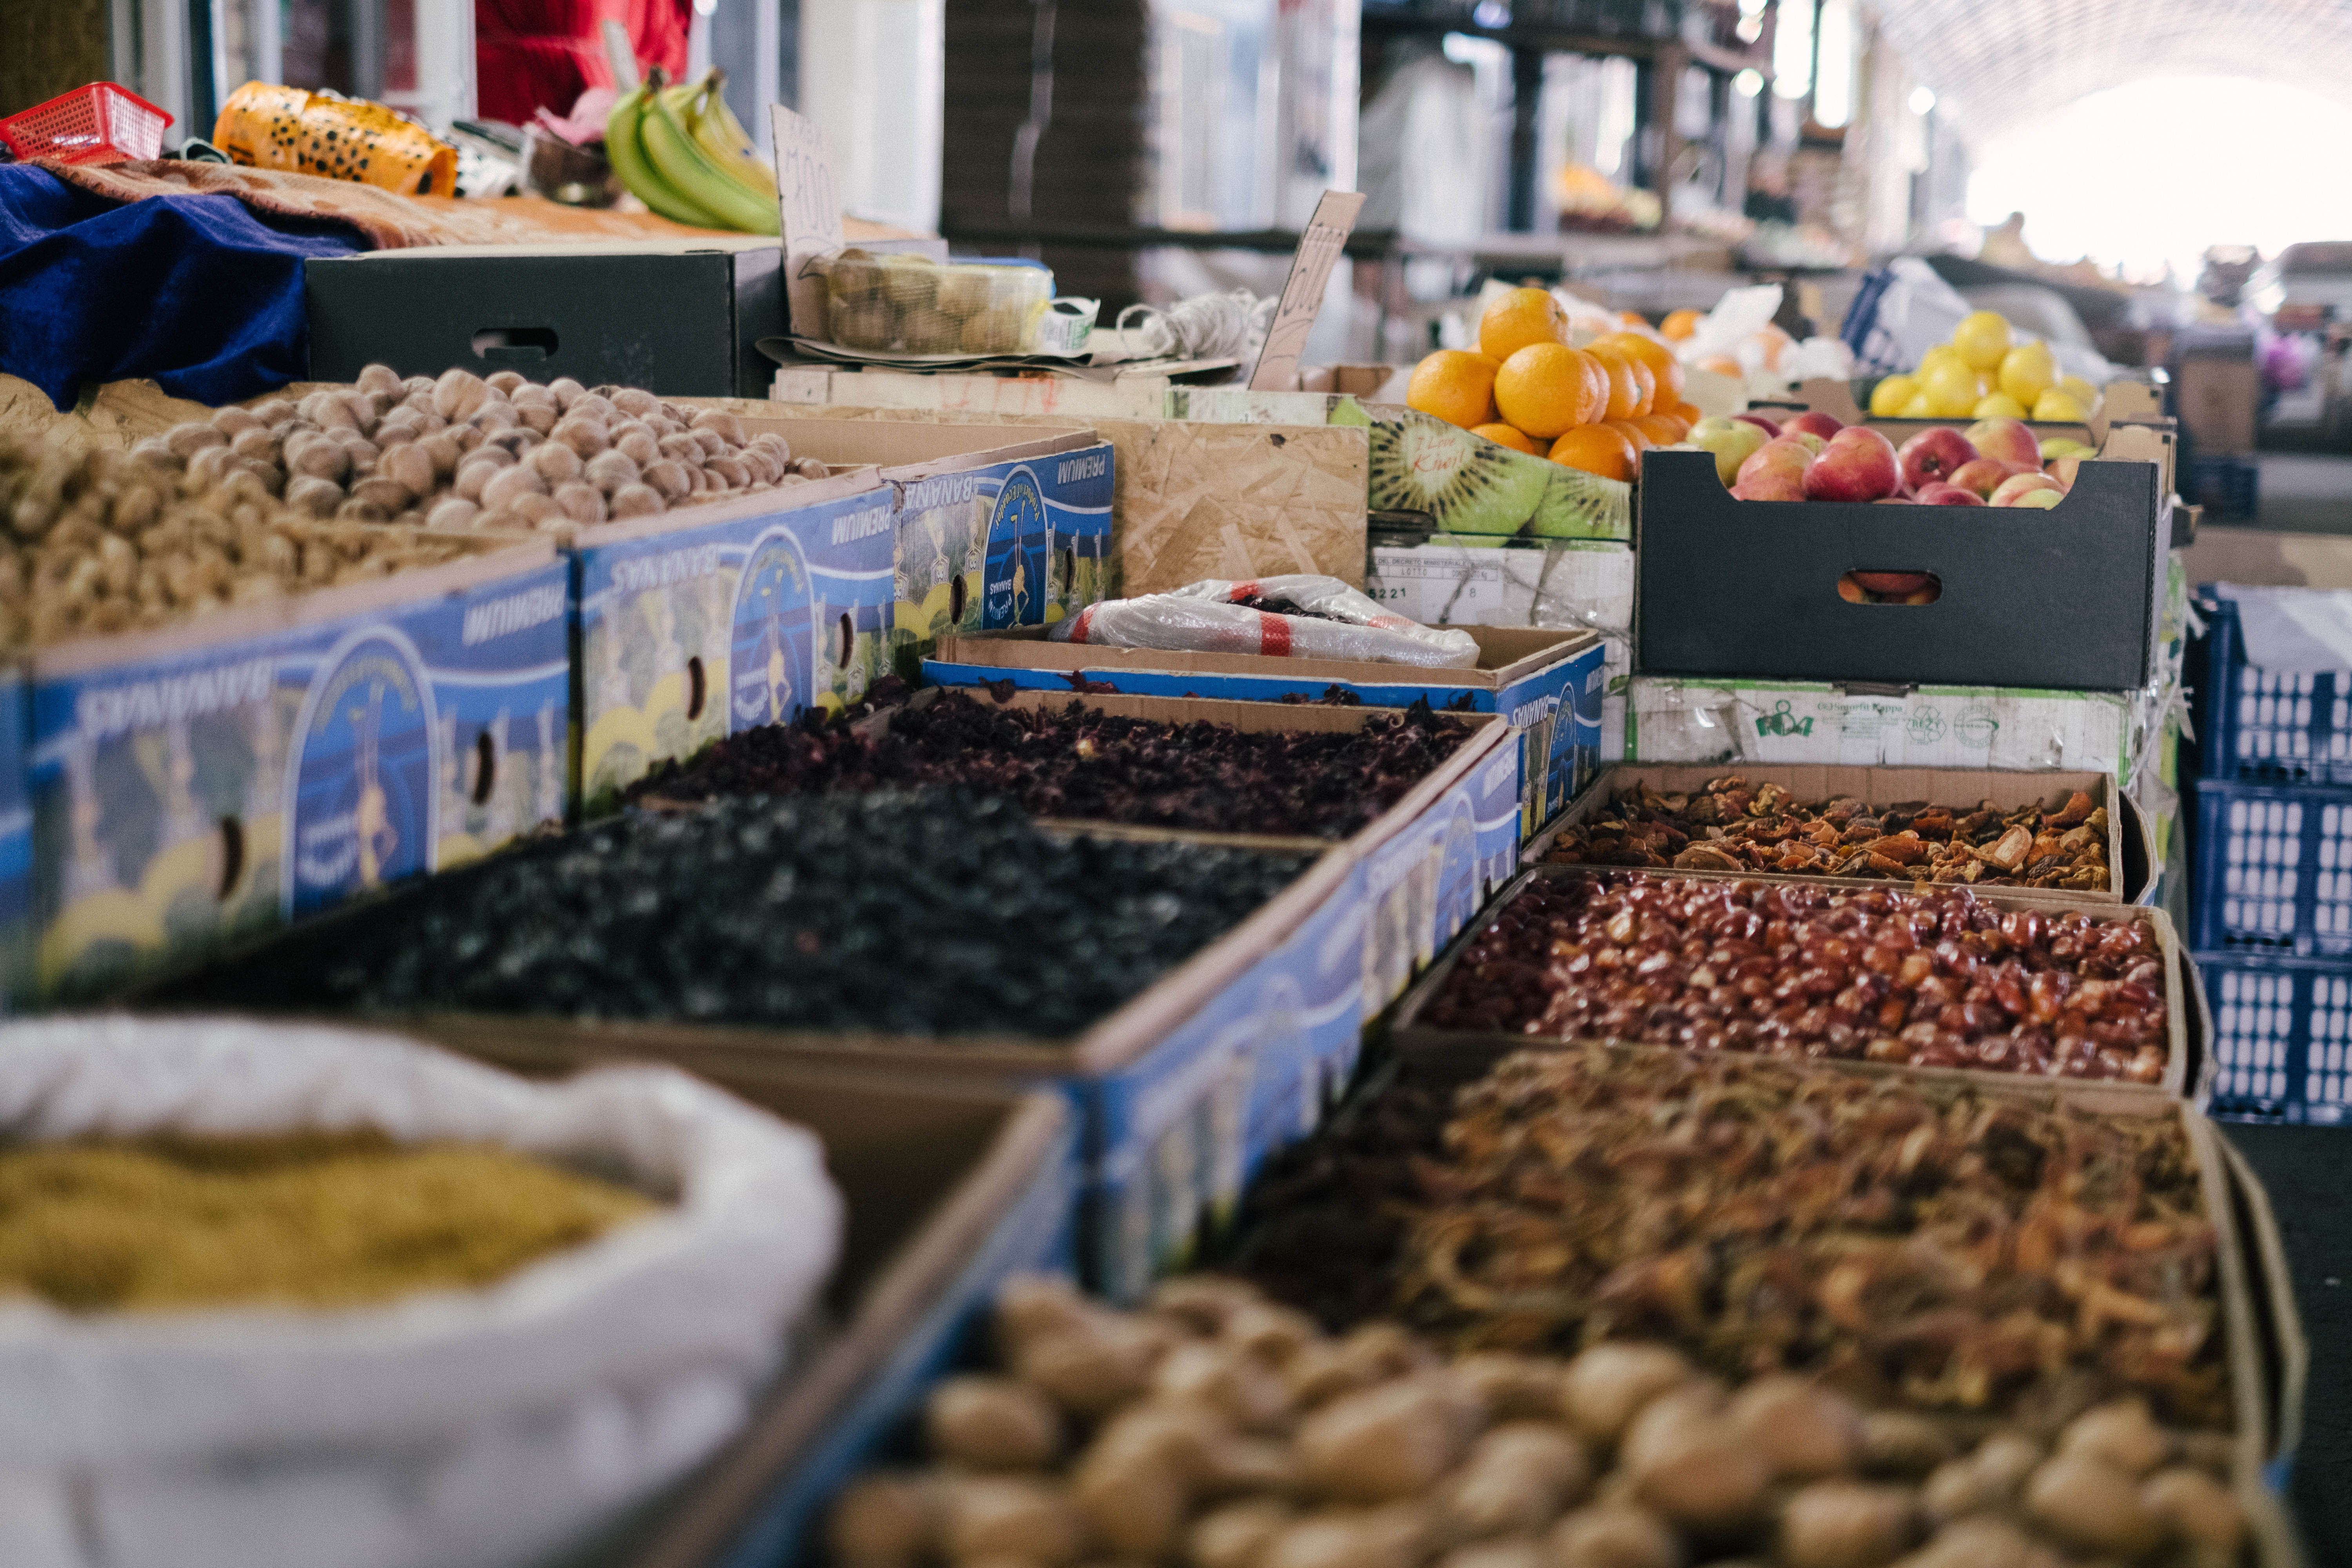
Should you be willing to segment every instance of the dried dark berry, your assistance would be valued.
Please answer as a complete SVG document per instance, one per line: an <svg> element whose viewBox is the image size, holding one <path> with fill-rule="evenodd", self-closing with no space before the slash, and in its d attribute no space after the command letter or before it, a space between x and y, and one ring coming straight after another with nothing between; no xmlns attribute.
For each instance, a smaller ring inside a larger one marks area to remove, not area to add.
<svg viewBox="0 0 2352 1568"><path fill-rule="evenodd" d="M1067 1037L1096 1023L1264 904L1310 863L1308 858L1171 843L1131 843L1045 834L1009 801L939 793L797 800L739 799L677 812L629 812L577 833L532 844L285 938L162 991L165 1002L282 1010L441 1011L721 1022L799 1029Z"/></svg>
<svg viewBox="0 0 2352 1568"><path fill-rule="evenodd" d="M719 741L688 763L665 763L627 791L626 800L692 801L753 794L783 796L948 785L1010 798L1035 816L1211 831L1341 838L1369 825L1452 756L1471 732L1467 724L1433 713L1426 704L1372 715L1358 732L1248 731L1206 721L1182 724L1108 715L1075 700L1062 707L1000 710L961 690L936 690L880 706L865 717L761 727Z"/></svg>

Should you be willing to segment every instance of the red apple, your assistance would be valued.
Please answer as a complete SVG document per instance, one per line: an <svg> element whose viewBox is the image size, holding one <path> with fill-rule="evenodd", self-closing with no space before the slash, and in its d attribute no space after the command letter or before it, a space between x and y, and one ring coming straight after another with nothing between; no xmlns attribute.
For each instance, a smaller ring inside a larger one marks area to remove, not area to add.
<svg viewBox="0 0 2352 1568"><path fill-rule="evenodd" d="M2037 437L2025 423L2013 419L1993 417L1979 420L1967 430L1966 437L1980 455L1999 458L2020 469L2040 468L2042 459Z"/></svg>
<svg viewBox="0 0 2352 1568"><path fill-rule="evenodd" d="M1953 506L1981 506L1986 504L1985 499L1973 491L1948 482L1932 481L1913 498L1916 504Z"/></svg>
<svg viewBox="0 0 2352 1568"><path fill-rule="evenodd" d="M2064 491L2054 489L2036 489L2027 490L2020 494L2009 504L2016 508L2047 510L2057 507L2064 498Z"/></svg>
<svg viewBox="0 0 2352 1568"><path fill-rule="evenodd" d="M1823 412L1808 410L1783 422L1780 432L1783 436L1798 432L1808 432L1820 436L1826 441L1833 437L1845 427L1839 419Z"/></svg>
<svg viewBox="0 0 2352 1568"><path fill-rule="evenodd" d="M1742 500L1801 500L1805 499L1804 475L1814 460L1813 454L1798 441L1777 439L1765 444L1743 462L1731 495Z"/></svg>
<svg viewBox="0 0 2352 1568"><path fill-rule="evenodd" d="M1780 423L1759 414L1752 413L1740 413L1729 416L1734 420L1753 425L1763 430L1769 438L1777 437L1782 430Z"/></svg>
<svg viewBox="0 0 2352 1568"><path fill-rule="evenodd" d="M1801 445L1811 453L1817 457L1826 449L1827 442L1824 438L1811 432L1789 431L1775 438Z"/></svg>
<svg viewBox="0 0 2352 1568"><path fill-rule="evenodd" d="M1854 578L1854 574L1849 574L1839 578L1838 590L1840 597L1846 602L1857 604L1866 604L1871 602L1869 595Z"/></svg>
<svg viewBox="0 0 2352 1568"><path fill-rule="evenodd" d="M1949 475L1945 482L1974 494L1980 500L1988 498L2000 484L2018 470L2003 460L1989 457L1980 457L1962 465Z"/></svg>
<svg viewBox="0 0 2352 1568"><path fill-rule="evenodd" d="M2014 474L1995 489L1989 504L1998 507L2020 505L2020 498L2038 490L2046 490L2055 495L2063 495L2063 489L2056 479L2038 471ZM2051 505L2054 502L2034 504Z"/></svg>
<svg viewBox="0 0 2352 1568"><path fill-rule="evenodd" d="M1898 452L1898 462L1904 486L1915 494L1929 483L1948 479L1956 469L1979 456L1965 438L1948 426L1936 426L1920 432L1905 442Z"/></svg>
<svg viewBox="0 0 2352 1568"><path fill-rule="evenodd" d="M1864 502L1890 496L1898 489L1901 478L1893 445L1877 431L1860 426L1840 428L1829 440L1822 455L1804 473L1804 491L1808 500Z"/></svg>
<svg viewBox="0 0 2352 1568"><path fill-rule="evenodd" d="M1919 572L1857 571L1848 574L1868 592L1877 595L1898 596L1915 592L1927 585L1930 580L1930 574Z"/></svg>
<svg viewBox="0 0 2352 1568"><path fill-rule="evenodd" d="M2060 484L2063 489L2071 489L2078 476L2081 465L2087 459L2079 455L2068 455L2051 460L2044 471Z"/></svg>

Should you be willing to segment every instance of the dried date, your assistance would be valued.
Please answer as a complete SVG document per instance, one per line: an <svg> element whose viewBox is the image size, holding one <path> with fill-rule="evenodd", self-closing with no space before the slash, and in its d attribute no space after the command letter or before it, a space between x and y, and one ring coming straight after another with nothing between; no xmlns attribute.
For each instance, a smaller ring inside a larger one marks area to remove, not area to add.
<svg viewBox="0 0 2352 1568"><path fill-rule="evenodd" d="M1531 881L1468 946L1421 1021L1433 1027L2042 1075L2159 1083L2169 1061L2169 1037L2161 945L2152 928L2130 919L2099 920L2079 911L1999 910L1967 889L1838 890L1814 885L1706 880L1621 873L1565 876Z"/></svg>
<svg viewBox="0 0 2352 1568"><path fill-rule="evenodd" d="M1689 794L1660 792L1644 783L1622 790L1591 817L1564 826L1546 858L1556 863L1754 872L2093 891L2109 891L2107 811L2076 790L2054 805L2004 808L1987 799L1971 809L1910 802L1874 808L1853 795L1801 804L1783 786L1733 774L1714 779Z"/></svg>

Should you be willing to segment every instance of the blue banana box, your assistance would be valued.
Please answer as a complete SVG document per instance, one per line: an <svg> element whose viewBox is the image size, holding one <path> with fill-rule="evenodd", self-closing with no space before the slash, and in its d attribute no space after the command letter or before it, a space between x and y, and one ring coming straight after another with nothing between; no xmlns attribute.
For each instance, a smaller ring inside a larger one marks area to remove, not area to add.
<svg viewBox="0 0 2352 1568"><path fill-rule="evenodd" d="M1602 642L1595 631L1463 626L1480 645L1480 661L1472 668L1432 670L1371 663L1113 647L1052 642L1041 627L947 636L922 666L926 683L967 686L1011 681L1014 689L1278 701L1338 698L1371 706L1401 708L1423 700L1440 710L1505 715L1518 743L1519 834L1530 837L1598 774L1605 679Z"/></svg>
<svg viewBox="0 0 2352 1568"><path fill-rule="evenodd" d="M1088 426L1024 428L906 421L798 418L779 404L771 417L734 402L747 433L772 432L824 460L875 464L896 494L895 610L890 635L897 668L910 680L937 639L960 632L1051 625L1110 593L1114 456L1110 444Z"/></svg>
<svg viewBox="0 0 2352 1568"><path fill-rule="evenodd" d="M869 465L832 478L658 518L581 531L571 542L577 602L581 729L579 795L589 816L613 809L619 794L661 761L686 758L730 733L860 701L872 682L888 671L888 627L893 611L895 494Z"/></svg>
<svg viewBox="0 0 2352 1568"><path fill-rule="evenodd" d="M28 664L27 696L36 991L46 996L97 997L120 981L421 873L468 861L569 812L571 685L569 571L548 542L484 544L475 556L149 632L90 638L37 651Z"/></svg>

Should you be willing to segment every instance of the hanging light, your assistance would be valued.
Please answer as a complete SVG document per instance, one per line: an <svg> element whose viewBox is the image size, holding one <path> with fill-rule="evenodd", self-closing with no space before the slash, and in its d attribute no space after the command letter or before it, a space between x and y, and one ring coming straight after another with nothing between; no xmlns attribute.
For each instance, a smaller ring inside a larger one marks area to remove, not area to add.
<svg viewBox="0 0 2352 1568"><path fill-rule="evenodd" d="M1734 78L1732 85L1741 96L1753 99L1761 90L1763 80L1761 74L1754 68L1741 69Z"/></svg>
<svg viewBox="0 0 2352 1568"><path fill-rule="evenodd" d="M1845 126L1852 117L1855 75L1853 21L1853 0L1822 0L1818 24L1818 65L1812 119L1819 126L1834 129Z"/></svg>
<svg viewBox="0 0 2352 1568"><path fill-rule="evenodd" d="M1923 117L1932 111L1937 101L1936 93L1924 84L1914 89L1908 99L1908 106L1913 113Z"/></svg>
<svg viewBox="0 0 2352 1568"><path fill-rule="evenodd" d="M1774 89L1777 96L1791 100L1802 100L1811 89L1814 0L1780 0L1780 17L1774 48Z"/></svg>

